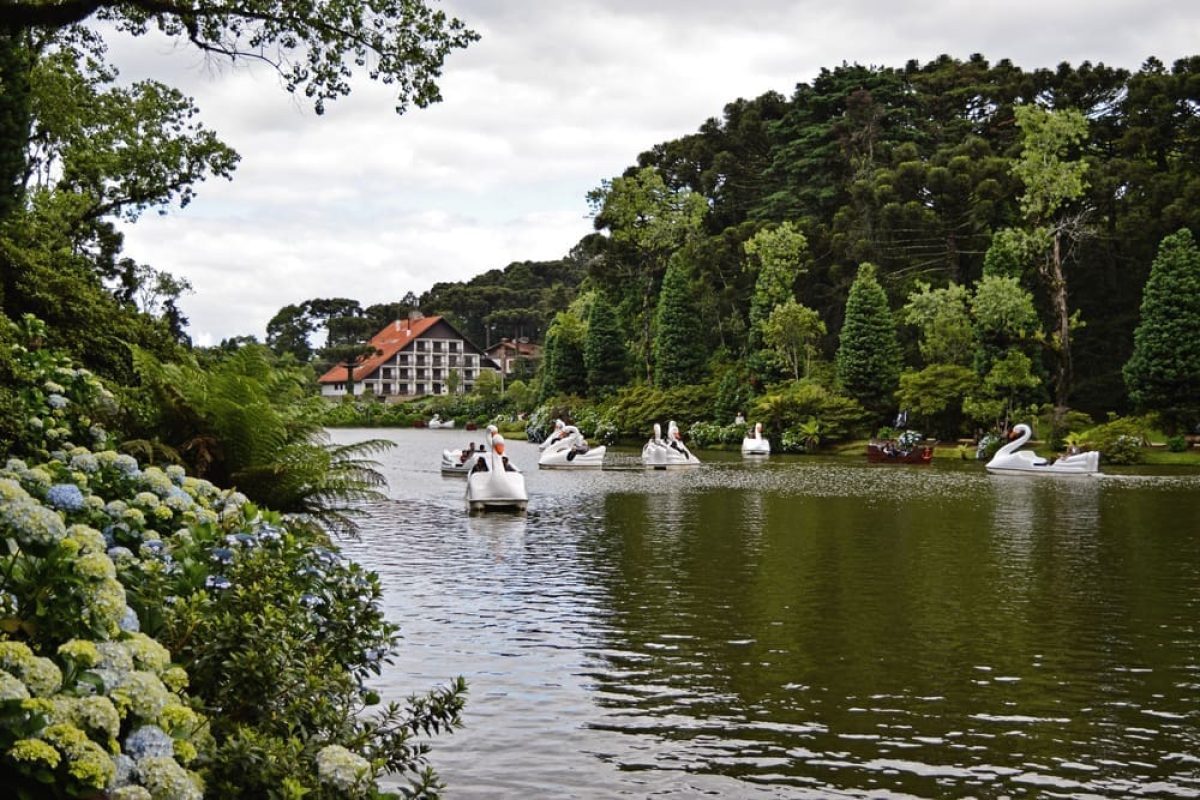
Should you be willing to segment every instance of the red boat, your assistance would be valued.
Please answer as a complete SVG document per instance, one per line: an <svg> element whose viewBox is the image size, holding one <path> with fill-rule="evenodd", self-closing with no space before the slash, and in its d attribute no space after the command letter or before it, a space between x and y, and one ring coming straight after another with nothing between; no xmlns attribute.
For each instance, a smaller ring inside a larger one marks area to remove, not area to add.
<svg viewBox="0 0 1200 800"><path fill-rule="evenodd" d="M935 443L914 445L905 450L894 440L873 440L868 443L867 450L868 463L919 464L928 464L932 461Z"/></svg>

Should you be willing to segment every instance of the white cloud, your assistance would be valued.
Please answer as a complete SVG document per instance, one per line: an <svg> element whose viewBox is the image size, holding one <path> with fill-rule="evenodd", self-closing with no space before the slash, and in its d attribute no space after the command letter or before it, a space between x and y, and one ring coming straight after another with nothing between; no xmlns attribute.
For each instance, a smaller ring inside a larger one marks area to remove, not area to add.
<svg viewBox="0 0 1200 800"><path fill-rule="evenodd" d="M1200 8L1166 0L983 4L967 0L910 4L857 0L836 4L774 0L659 0L653 4L635 0L452 0L441 5L483 34L483 40L449 56L440 83L444 102L397 117L389 87L357 80L352 96L330 104L322 117L283 90L277 77L260 69L231 68L169 43L112 38L114 57L128 79L152 75L195 96L205 122L244 156L233 182L210 181L190 207L163 217L149 216L126 230L129 256L188 278L197 292L182 302L196 340L205 343L248 332L262 336L266 323L281 306L315 297L350 296L366 304L394 300L443 280L461 280L515 260L560 258L591 228L584 195L655 144L693 132L732 100L774 90L784 93L843 61L898 66L913 58L925 62L945 52L960 59L977 52L994 62L1006 57L1025 69L1089 60L1134 69L1152 54L1167 62L1193 53L1200 36Z"/></svg>

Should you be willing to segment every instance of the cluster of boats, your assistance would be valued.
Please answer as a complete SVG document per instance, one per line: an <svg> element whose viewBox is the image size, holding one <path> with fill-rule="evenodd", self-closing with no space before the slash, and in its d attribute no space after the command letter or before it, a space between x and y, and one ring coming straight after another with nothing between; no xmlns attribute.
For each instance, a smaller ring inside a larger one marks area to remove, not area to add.
<svg viewBox="0 0 1200 800"><path fill-rule="evenodd" d="M473 441L467 448L442 451L441 473L467 476L466 500L469 510L475 512L498 508L525 510L528 500L524 477L505 454L505 442L495 425L488 425L484 444L477 448ZM1099 473L1099 452L1085 452L1048 460L1021 449L1033 435L1029 425L1019 424L1014 429L1015 438L997 451L985 467L990 473L1092 475ZM591 447L579 429L558 419L550 435L540 444L539 469L602 469L607 449L604 445ZM653 435L643 447L641 457L642 467L658 470L698 466L702 462L686 447L676 422L671 420L664 437L659 423L653 425ZM933 444L902 441L871 442L868 446L868 461L875 463L929 464L933 456ZM742 453L748 456L766 456L770 454L770 442L762 434L762 425L758 422L743 440Z"/></svg>

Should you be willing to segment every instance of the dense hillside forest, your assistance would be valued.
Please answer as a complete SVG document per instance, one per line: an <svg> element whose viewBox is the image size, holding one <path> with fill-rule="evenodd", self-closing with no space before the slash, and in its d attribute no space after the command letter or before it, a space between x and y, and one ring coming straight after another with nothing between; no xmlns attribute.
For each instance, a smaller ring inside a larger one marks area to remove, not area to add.
<svg viewBox="0 0 1200 800"><path fill-rule="evenodd" d="M1178 230L1200 230L1200 57L1183 58L1169 67L1150 57L1136 73L1091 63L1030 71L975 55L893 67L842 64L798 85L790 98L773 92L732 102L692 134L653 146L621 175L602 182L589 196L597 234L586 237L563 262L513 264L464 283L437 285L418 300L423 312L446 314L477 341L492 341L497 330L548 342L540 395L591 395L580 373L556 374L552 350L567 341L570 353L558 363L580 364L588 318L596 297L613 308L628 351L627 382L656 386L717 380L732 364L755 391L787 377L785 339L797 337L797 309L769 324L774 311L790 301L811 315L802 347L809 377L819 379L840 348L848 297L861 265L869 263L891 311L909 392L887 376L879 397L858 397L879 410L918 403L922 394L959 392L986 382L998 361L1021 374L990 377L1007 385L1008 405L1069 407L1096 417L1133 411L1122 370L1132 351L1145 283L1161 241ZM684 357L657 348L670 333L656 323L671 273L695 329L684 339L705 357L681 374L662 359ZM986 310L1029 305L1029 316L988 321ZM955 352L938 351L948 325L968 340ZM941 425L964 431L990 417L981 411ZM927 372L938 365L972 372Z"/></svg>

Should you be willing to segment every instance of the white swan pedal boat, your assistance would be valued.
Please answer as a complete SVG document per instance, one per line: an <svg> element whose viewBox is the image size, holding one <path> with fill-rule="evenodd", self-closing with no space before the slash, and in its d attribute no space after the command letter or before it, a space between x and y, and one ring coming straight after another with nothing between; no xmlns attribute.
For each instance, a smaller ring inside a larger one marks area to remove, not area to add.
<svg viewBox="0 0 1200 800"><path fill-rule="evenodd" d="M504 441L493 425L488 427L488 451L476 459L471 471L467 476L466 501L469 511L473 513L501 509L525 512L528 498L523 474L504 456Z"/></svg>
<svg viewBox="0 0 1200 800"><path fill-rule="evenodd" d="M1047 460L1030 451L1023 451L1019 449L1028 442L1032 435L1032 430L1028 425L1019 424L1014 427L1014 433L1019 434L1018 438L1000 448L986 466L987 471L996 474L1047 475L1099 475L1100 454L1097 450L1066 456L1053 460Z"/></svg>
<svg viewBox="0 0 1200 800"><path fill-rule="evenodd" d="M486 454L486 450L482 447L478 448L466 448L449 450L443 450L441 460L441 473L449 475L467 475L471 470L479 458Z"/></svg>
<svg viewBox="0 0 1200 800"><path fill-rule="evenodd" d="M451 419L445 420L443 421L438 414L434 414L432 418L427 422L426 427L432 429L453 429L455 426L455 420Z"/></svg>
<svg viewBox="0 0 1200 800"><path fill-rule="evenodd" d="M539 459L539 468L552 469L602 468L606 450L606 446L590 447L581 439L575 442L568 438L551 443L543 452Z"/></svg>
<svg viewBox="0 0 1200 800"><path fill-rule="evenodd" d="M539 468L556 469L602 468L606 450L606 446L590 447L578 428L572 425L567 425L560 419L555 421L555 429L538 448L543 452L538 461Z"/></svg>
<svg viewBox="0 0 1200 800"><path fill-rule="evenodd" d="M701 463L688 449L682 440L675 421L669 421L667 439L661 437L661 425L654 423L654 436L643 446L642 461L644 466L653 469L681 468L697 466Z"/></svg>
<svg viewBox="0 0 1200 800"><path fill-rule="evenodd" d="M752 434L744 437L741 448L742 455L768 456L771 452L769 440L762 436L762 423L756 423L753 430Z"/></svg>

